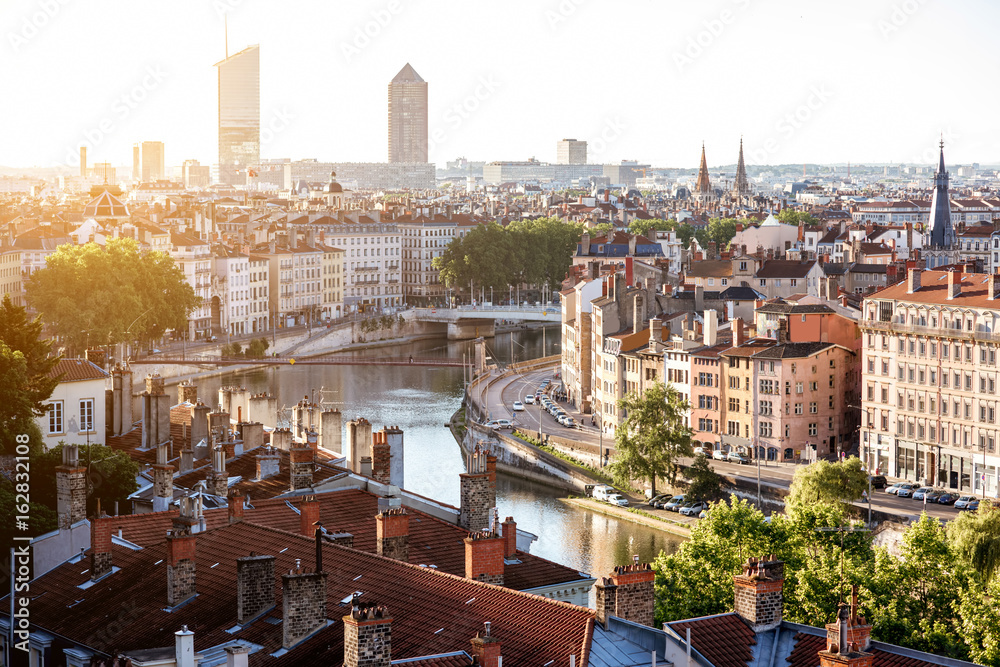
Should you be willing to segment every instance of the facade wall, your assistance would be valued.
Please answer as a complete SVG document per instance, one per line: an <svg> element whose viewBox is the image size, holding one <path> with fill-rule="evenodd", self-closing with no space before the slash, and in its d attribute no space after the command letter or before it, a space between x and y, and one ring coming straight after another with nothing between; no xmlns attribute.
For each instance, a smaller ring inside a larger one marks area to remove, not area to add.
<svg viewBox="0 0 1000 667"><path fill-rule="evenodd" d="M51 407L49 413L36 419L42 434L44 447L47 451L62 442L69 444L104 444L105 440L106 408L105 395L106 381L97 379L73 382L63 382L58 384L47 403ZM90 430L84 430L84 422L92 420L93 426Z"/></svg>

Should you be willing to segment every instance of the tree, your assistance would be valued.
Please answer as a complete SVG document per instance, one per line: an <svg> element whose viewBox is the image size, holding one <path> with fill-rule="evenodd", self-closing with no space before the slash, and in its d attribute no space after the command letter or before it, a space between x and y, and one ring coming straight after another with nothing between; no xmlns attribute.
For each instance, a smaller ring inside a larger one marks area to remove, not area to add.
<svg viewBox="0 0 1000 667"><path fill-rule="evenodd" d="M711 220L707 228L707 240L715 243L719 250L725 249L730 244L736 233L738 221L731 218L721 218Z"/></svg>
<svg viewBox="0 0 1000 667"><path fill-rule="evenodd" d="M949 523L948 530L949 537L957 552L980 576L985 582L989 582L1000 573L1000 510L984 500L977 513L964 513Z"/></svg>
<svg viewBox="0 0 1000 667"><path fill-rule="evenodd" d="M40 416L46 413L45 403L58 383L58 378L50 377L50 373L59 360L60 356L50 356L52 344L50 340L42 338L42 323L39 315L29 321L25 308L14 305L9 296L5 294L0 307L0 342L5 343L11 350L22 353L26 366L26 376L21 387L32 404L31 408L35 415Z"/></svg>
<svg viewBox="0 0 1000 667"><path fill-rule="evenodd" d="M245 353L247 357L256 358L260 358L264 357L270 344L268 340L263 337L252 339Z"/></svg>
<svg viewBox="0 0 1000 667"><path fill-rule="evenodd" d="M807 225L815 225L819 224L819 220L805 211L798 211L787 208L781 211L776 218L784 223L798 226Z"/></svg>
<svg viewBox="0 0 1000 667"><path fill-rule="evenodd" d="M21 513L15 511L17 507L16 487L4 477L0 477L0 543L7 545L13 545L15 536L20 531L15 531L16 516ZM58 527L56 512L52 508L33 500L28 505L28 534L35 536L41 535L51 531Z"/></svg>
<svg viewBox="0 0 1000 667"><path fill-rule="evenodd" d="M695 237L696 231L694 227L688 223L684 223L677 226L675 230L677 234L677 238L685 248L690 246L691 239Z"/></svg>
<svg viewBox="0 0 1000 667"><path fill-rule="evenodd" d="M31 385L26 357L20 350L12 350L4 341L0 339L0 405L4 406L0 414L0 452L9 455L16 455L16 445L20 443L27 444L33 449L37 449L41 442L41 436L34 418L32 392L27 388Z"/></svg>
<svg viewBox="0 0 1000 667"><path fill-rule="evenodd" d="M610 223L600 223L591 228L590 231L593 232L593 235L606 235L614 231L613 225Z"/></svg>
<svg viewBox="0 0 1000 667"><path fill-rule="evenodd" d="M709 464L706 456L702 454L696 456L691 466L686 469L685 476L690 482L687 493L693 498L700 499L714 500L721 495L722 487L722 478Z"/></svg>
<svg viewBox="0 0 1000 667"><path fill-rule="evenodd" d="M794 511L795 507L815 503L848 504L861 498L868 488L868 478L859 458L851 457L845 460L833 463L821 460L796 470L786 504Z"/></svg>
<svg viewBox="0 0 1000 667"><path fill-rule="evenodd" d="M672 486L675 482L681 456L692 456L691 437L692 432L687 423L686 415L689 406L674 387L657 382L641 395L631 392L617 402L619 410L626 416L616 432L617 457L611 468L615 481L627 486L635 478L650 479L653 495L656 495L656 479L665 475Z"/></svg>
<svg viewBox="0 0 1000 667"><path fill-rule="evenodd" d="M137 490L136 476L139 472L139 465L125 453L103 445L80 446L80 463L88 469L87 514L91 515L96 509L97 500L100 499L103 508L112 508L115 502L126 504L130 494ZM65 445L61 444L32 458L32 498L53 509L57 509L56 480L56 468L62 464L62 450Z"/></svg>
<svg viewBox="0 0 1000 667"><path fill-rule="evenodd" d="M159 251L140 251L137 241L127 238L108 239L105 249L94 243L79 246L65 244L47 258L45 268L35 271L24 286L30 305L40 312L43 321L73 349L80 350L88 346L158 339L168 329L179 329L186 326L187 315L201 302L171 257Z"/></svg>
<svg viewBox="0 0 1000 667"><path fill-rule="evenodd" d="M637 235L648 236L650 230L671 231L676 226L676 222L657 218L640 219L636 218L631 223L628 230L630 234Z"/></svg>

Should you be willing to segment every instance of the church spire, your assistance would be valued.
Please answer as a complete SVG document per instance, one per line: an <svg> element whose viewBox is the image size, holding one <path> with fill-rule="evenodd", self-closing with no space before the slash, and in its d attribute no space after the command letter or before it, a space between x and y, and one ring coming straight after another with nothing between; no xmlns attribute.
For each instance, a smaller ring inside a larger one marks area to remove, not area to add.
<svg viewBox="0 0 1000 667"><path fill-rule="evenodd" d="M703 195L708 195L711 191L704 142L703 142L700 166L699 172L696 183L695 188L696 193Z"/></svg>
<svg viewBox="0 0 1000 667"><path fill-rule="evenodd" d="M741 136L739 155L735 180L733 188L733 196L738 197L749 194L749 185L745 167L743 148L743 142Z"/></svg>
<svg viewBox="0 0 1000 667"><path fill-rule="evenodd" d="M950 250L955 247L956 237L950 215L950 200L948 187L949 175L945 168L943 152L943 136L940 145L940 157L938 169L934 176L934 185L928 222L930 230L930 244L931 248Z"/></svg>

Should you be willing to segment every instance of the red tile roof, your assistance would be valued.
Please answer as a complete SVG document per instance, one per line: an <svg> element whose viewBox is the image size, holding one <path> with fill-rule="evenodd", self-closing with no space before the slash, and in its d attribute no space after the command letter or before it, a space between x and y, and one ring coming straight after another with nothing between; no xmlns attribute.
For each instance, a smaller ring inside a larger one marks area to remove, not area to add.
<svg viewBox="0 0 1000 667"><path fill-rule="evenodd" d="M465 651L458 653L448 654L420 659L409 660L399 663L408 667L467 667L473 664L471 657ZM397 661L393 660L392 664L396 665Z"/></svg>
<svg viewBox="0 0 1000 667"><path fill-rule="evenodd" d="M85 359L75 358L59 360L47 375L51 378L60 378L59 382L70 382L92 380L103 380L109 377L108 373L93 363Z"/></svg>
<svg viewBox="0 0 1000 667"><path fill-rule="evenodd" d="M274 450L280 457L278 474L259 481L253 481L256 475L256 456L262 452L259 447L226 462L226 472L229 477L241 476L242 480L231 487L250 495L253 500L271 498L290 491L290 453L286 450ZM347 471L327 462L329 455L320 454L313 475L314 484L346 473ZM190 489L207 478L208 469L202 467L174 478L174 485Z"/></svg>
<svg viewBox="0 0 1000 667"><path fill-rule="evenodd" d="M756 644L756 635L743 619L735 613L718 615L692 619L668 624L680 637L685 637L687 629L691 628L691 643L695 649L709 660L716 667L746 667L752 661L752 646Z"/></svg>
<svg viewBox="0 0 1000 667"><path fill-rule="evenodd" d="M572 654L579 664L586 664L593 618L591 610L450 575L332 544L323 545L323 560L327 578L327 616L334 622L275 661L268 656L281 648L282 626L261 619L234 633L226 632L236 625L236 559L253 553L275 555L275 574L289 572L298 557L308 571L314 562L314 542L307 538L244 522L197 534L196 556L197 597L166 612L166 543L138 551L112 546L114 566L123 568L84 590L78 587L89 580L88 562L67 563L32 582L32 622L39 627L101 651L139 649L172 646L175 632L184 624L193 632L196 651L240 639L264 646L250 657L250 665L285 664L307 667L337 665L343 662L344 633L341 618L349 609L340 602L362 590L361 601L386 605L392 616L393 658L418 657L465 650L485 620L492 622L492 634L502 642L504 656L513 664L545 664L566 667ZM278 619L282 617L282 589L275 577L275 609L266 616ZM106 631L112 621L119 630L112 636Z"/></svg>
<svg viewBox="0 0 1000 667"><path fill-rule="evenodd" d="M826 648L826 635L820 636L802 633L797 633L795 637L795 645L787 660L791 667L819 667L819 662L818 652ZM912 657L895 654L876 648L872 648L868 650L873 654L873 667L937 667L940 663L927 661Z"/></svg>

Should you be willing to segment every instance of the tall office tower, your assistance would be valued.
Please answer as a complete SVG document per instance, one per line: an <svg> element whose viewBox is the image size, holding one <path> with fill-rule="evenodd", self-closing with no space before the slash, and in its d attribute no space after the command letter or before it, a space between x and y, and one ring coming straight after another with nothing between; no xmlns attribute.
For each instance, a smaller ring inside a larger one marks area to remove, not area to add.
<svg viewBox="0 0 1000 667"><path fill-rule="evenodd" d="M80 150L80 175L83 179L87 177L87 146L81 146L79 150Z"/></svg>
<svg viewBox="0 0 1000 667"><path fill-rule="evenodd" d="M165 150L163 142L151 141L141 143L141 160L140 164L141 174L141 182L148 183L165 179L166 174L165 169Z"/></svg>
<svg viewBox="0 0 1000 667"><path fill-rule="evenodd" d="M428 163L428 84L415 71L408 62L393 79L388 87L389 163Z"/></svg>
<svg viewBox="0 0 1000 667"><path fill-rule="evenodd" d="M260 162L260 88L259 45L253 45L217 63L219 92L218 96L219 182L232 185L245 184L247 167Z"/></svg>
<svg viewBox="0 0 1000 667"><path fill-rule="evenodd" d="M133 145L133 157L132 180L141 181L142 172L141 149L141 145L137 143Z"/></svg>
<svg viewBox="0 0 1000 667"><path fill-rule="evenodd" d="M587 164L587 142L574 139L563 139L557 143L557 164Z"/></svg>

